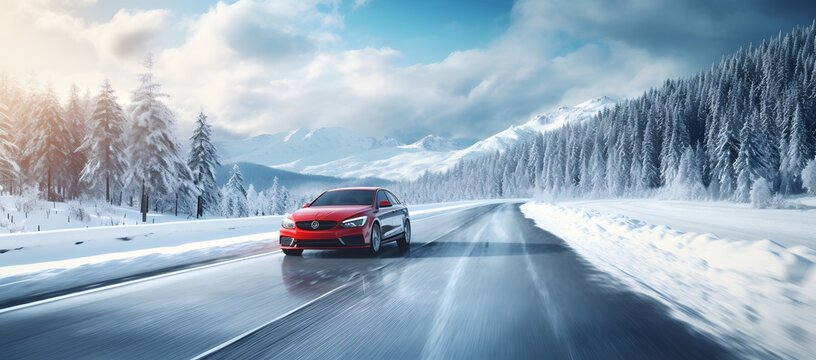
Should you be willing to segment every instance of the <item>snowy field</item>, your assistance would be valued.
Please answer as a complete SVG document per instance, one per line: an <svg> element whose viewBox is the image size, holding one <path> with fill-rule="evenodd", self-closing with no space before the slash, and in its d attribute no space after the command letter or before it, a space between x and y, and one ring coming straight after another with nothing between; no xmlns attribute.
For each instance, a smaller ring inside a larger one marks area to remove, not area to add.
<svg viewBox="0 0 816 360"><path fill-rule="evenodd" d="M78 229L105 226L134 225L140 223L141 215L137 209L127 207L111 206L101 200L95 201L49 202L32 198L27 199L19 196L9 196L5 195L0 197L0 234L44 231L66 229ZM147 220L148 223L176 222L192 218L186 214L175 215L149 212Z"/></svg>
<svg viewBox="0 0 816 360"><path fill-rule="evenodd" d="M164 222L153 224L103 226L0 235L0 301L74 288L161 270L222 259L246 256L276 250L278 246L277 232L283 216L267 216L232 219L216 219ZM413 219L417 220L445 211L461 210L486 203L491 201L468 201L466 202L428 204L409 206Z"/></svg>
<svg viewBox="0 0 816 360"><path fill-rule="evenodd" d="M788 247L801 245L816 249L816 198L810 197L791 200L793 209L756 209L747 204L740 204L729 202L711 202L637 199L625 200L593 200L560 202L562 206L589 208L600 212L621 214L653 224L662 224L686 232L711 233L723 238L747 240L771 240Z"/></svg>
<svg viewBox="0 0 816 360"><path fill-rule="evenodd" d="M607 201L575 202L559 204L529 203L522 206L522 211L540 227L559 236L596 267L611 274L622 283L667 305L675 316L720 339L747 357L814 358L816 342L816 250L800 244L812 244L814 212L810 207L800 210L764 210L750 209L737 204L684 202L652 200L648 201L611 200ZM775 241L762 240L766 233Z"/></svg>

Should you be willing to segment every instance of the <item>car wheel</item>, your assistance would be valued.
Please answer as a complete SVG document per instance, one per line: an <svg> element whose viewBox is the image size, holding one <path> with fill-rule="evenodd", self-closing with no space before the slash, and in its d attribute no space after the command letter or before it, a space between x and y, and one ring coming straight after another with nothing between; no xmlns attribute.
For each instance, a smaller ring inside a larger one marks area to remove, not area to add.
<svg viewBox="0 0 816 360"><path fill-rule="evenodd" d="M282 249L283 253L288 256L301 256L303 252L303 250L301 249Z"/></svg>
<svg viewBox="0 0 816 360"><path fill-rule="evenodd" d="M411 228L410 221L406 219L404 225L404 231L401 237L397 239L397 243L400 248L407 248L410 246L411 238Z"/></svg>
<svg viewBox="0 0 816 360"><path fill-rule="evenodd" d="M381 230L379 224L375 223L372 228L370 245L369 246L369 251L373 256L379 253L381 245Z"/></svg>

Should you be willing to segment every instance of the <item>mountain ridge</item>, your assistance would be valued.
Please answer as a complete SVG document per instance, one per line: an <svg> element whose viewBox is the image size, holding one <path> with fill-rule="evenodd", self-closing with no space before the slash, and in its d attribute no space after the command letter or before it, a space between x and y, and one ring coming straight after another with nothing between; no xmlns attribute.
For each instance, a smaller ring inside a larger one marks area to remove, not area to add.
<svg viewBox="0 0 816 360"><path fill-rule="evenodd" d="M599 112L616 104L618 100L604 96L585 101L577 105L560 107L552 111L535 115L523 124L513 125L502 131L467 146L463 141L430 134L410 144L403 144L391 137L376 139L343 127L301 128L286 132L259 135L242 140L216 142L225 162L250 162L288 171L345 178L379 178L391 180L412 180L426 171L441 172L447 170L463 159L506 150L516 142L528 140L537 134L557 129L568 124L586 121Z"/></svg>

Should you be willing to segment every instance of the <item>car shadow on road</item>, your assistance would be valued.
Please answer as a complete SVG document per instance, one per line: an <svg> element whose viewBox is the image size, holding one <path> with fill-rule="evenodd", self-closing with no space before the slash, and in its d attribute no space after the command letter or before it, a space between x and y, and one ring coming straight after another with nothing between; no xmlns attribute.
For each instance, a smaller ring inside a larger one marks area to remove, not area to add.
<svg viewBox="0 0 816 360"><path fill-rule="evenodd" d="M380 254L375 257L384 258L429 258L452 257L478 257L531 255L557 253L568 251L568 247L560 244L489 242L482 241L472 242L460 242L440 241L427 243L415 243L408 249L402 249L392 244L384 245ZM373 258L366 250L346 249L338 250L322 251L309 254L310 257L331 258Z"/></svg>
<svg viewBox="0 0 816 360"><path fill-rule="evenodd" d="M475 257L508 256L533 255L558 253L570 250L565 245L557 244L535 243L487 242L489 241L462 242L438 241L423 244L418 242L412 249L403 251L400 257L424 258L443 257Z"/></svg>

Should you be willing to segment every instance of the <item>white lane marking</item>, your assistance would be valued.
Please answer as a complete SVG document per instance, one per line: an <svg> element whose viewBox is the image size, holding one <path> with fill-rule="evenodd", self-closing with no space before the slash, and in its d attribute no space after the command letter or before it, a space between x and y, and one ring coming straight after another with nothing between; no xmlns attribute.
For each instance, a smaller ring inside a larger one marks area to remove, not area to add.
<svg viewBox="0 0 816 360"><path fill-rule="evenodd" d="M207 351L192 358L194 360L202 359L215 353L237 342L246 337L251 335L272 324L283 319L312 304L332 294L348 287L357 282L355 281L343 285L329 291L308 302L301 305L267 322L262 324L231 339Z"/></svg>
<svg viewBox="0 0 816 360"><path fill-rule="evenodd" d="M141 278L113 284L76 292L66 294L54 297L17 305L11 307L0 309L0 314L57 301L79 296L93 293L130 285L143 282L162 278L181 274L189 272L232 263L280 253L281 249L275 251L238 258L195 267L188 268Z"/></svg>

